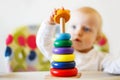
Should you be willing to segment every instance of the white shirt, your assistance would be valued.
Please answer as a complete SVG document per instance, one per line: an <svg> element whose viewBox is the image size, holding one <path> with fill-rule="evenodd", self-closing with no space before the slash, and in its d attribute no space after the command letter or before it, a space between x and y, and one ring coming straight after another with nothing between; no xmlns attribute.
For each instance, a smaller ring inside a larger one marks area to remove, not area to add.
<svg viewBox="0 0 120 80"><path fill-rule="evenodd" d="M76 54L75 62L76 60L76 65L79 71L87 71L85 70L90 71L98 71L102 69L101 63L104 58L104 54L100 52L95 50L96 49L93 49L87 53L81 53L77 51L74 52L75 56Z"/></svg>
<svg viewBox="0 0 120 80"><path fill-rule="evenodd" d="M77 51L74 51L75 57L76 66L79 72L80 71L87 71L85 70L90 71L98 71L102 69L103 68L107 69L106 68L108 67L104 67L101 65L105 65L109 60L104 60L104 63L102 62L105 56L104 53L97 51L94 49L93 49L87 53L81 53ZM36 43L38 47L45 57L48 58L51 62L51 57L53 53L52 52L52 48L54 47L53 44L54 38L52 37L55 37L56 26L58 25L51 25L47 23L43 22L41 25L39 30L38 31L36 39Z"/></svg>

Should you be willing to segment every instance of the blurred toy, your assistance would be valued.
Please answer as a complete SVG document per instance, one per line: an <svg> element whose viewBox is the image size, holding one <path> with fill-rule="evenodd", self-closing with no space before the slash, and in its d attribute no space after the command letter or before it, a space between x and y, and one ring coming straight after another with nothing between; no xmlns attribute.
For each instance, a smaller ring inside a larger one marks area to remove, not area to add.
<svg viewBox="0 0 120 80"><path fill-rule="evenodd" d="M104 33L102 33L102 37L101 38L94 46L96 50L107 53L109 52L109 46L107 38Z"/></svg>
<svg viewBox="0 0 120 80"><path fill-rule="evenodd" d="M60 29L61 33L59 34L57 34L56 39L54 43L54 47L56 48L53 48L53 52L54 54L52 56L52 60L53 60L51 64L52 65L52 69L51 67L50 71L53 76L63 77L67 77L76 76L78 72L77 68L75 67L75 63L74 58L75 60L75 55L73 54L74 50L72 47L71 49L72 41L70 40L71 36L69 33L65 33L65 22L67 22L68 21L70 17L69 10L59 9L58 11L57 9L57 14L54 16L54 20L55 22L60 24Z"/></svg>
<svg viewBox="0 0 120 80"><path fill-rule="evenodd" d="M50 63L42 54L38 49L36 45L36 34L39 27L39 25L33 25L29 26L21 26L14 30L14 32L9 34L6 40L6 46L5 57L8 58L9 64L12 72L13 70L13 72L20 71L42 71L49 70L50 64Z"/></svg>

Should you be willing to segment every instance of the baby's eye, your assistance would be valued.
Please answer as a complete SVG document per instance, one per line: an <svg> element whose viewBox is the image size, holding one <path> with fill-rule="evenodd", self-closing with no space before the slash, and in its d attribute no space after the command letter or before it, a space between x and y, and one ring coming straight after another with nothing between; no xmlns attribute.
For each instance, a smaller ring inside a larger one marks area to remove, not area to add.
<svg viewBox="0 0 120 80"><path fill-rule="evenodd" d="M90 28L87 27L83 27L83 29L86 33L87 32L91 31Z"/></svg>
<svg viewBox="0 0 120 80"><path fill-rule="evenodd" d="M73 27L71 28L76 29L76 26L74 25L71 26Z"/></svg>

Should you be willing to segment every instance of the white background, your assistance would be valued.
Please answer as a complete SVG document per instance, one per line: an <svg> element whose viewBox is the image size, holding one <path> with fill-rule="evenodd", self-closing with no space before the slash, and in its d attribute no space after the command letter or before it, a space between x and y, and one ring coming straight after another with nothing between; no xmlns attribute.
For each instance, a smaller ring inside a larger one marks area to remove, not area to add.
<svg viewBox="0 0 120 80"><path fill-rule="evenodd" d="M16 27L18 27L22 25L39 24L40 24L42 20L46 18L50 13L50 11L54 9L54 8L58 8L62 6L66 8L71 10L76 8L78 7L85 6L89 6L94 8L98 10L102 16L103 18L103 30L107 37L108 37L110 45L110 52L116 54L114 53L119 53L120 55L120 38L119 36L120 32L119 28L120 30L120 0L0 0L0 72L4 72L8 71L6 63L4 56L5 47L5 39L10 32Z"/></svg>

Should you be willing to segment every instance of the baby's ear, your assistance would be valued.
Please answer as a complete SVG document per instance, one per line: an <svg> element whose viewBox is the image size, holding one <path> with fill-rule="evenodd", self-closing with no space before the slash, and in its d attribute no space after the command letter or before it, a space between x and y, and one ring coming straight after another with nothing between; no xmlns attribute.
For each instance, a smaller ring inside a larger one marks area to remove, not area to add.
<svg viewBox="0 0 120 80"><path fill-rule="evenodd" d="M102 37L102 35L98 35L96 38L96 42L100 41L100 40Z"/></svg>

